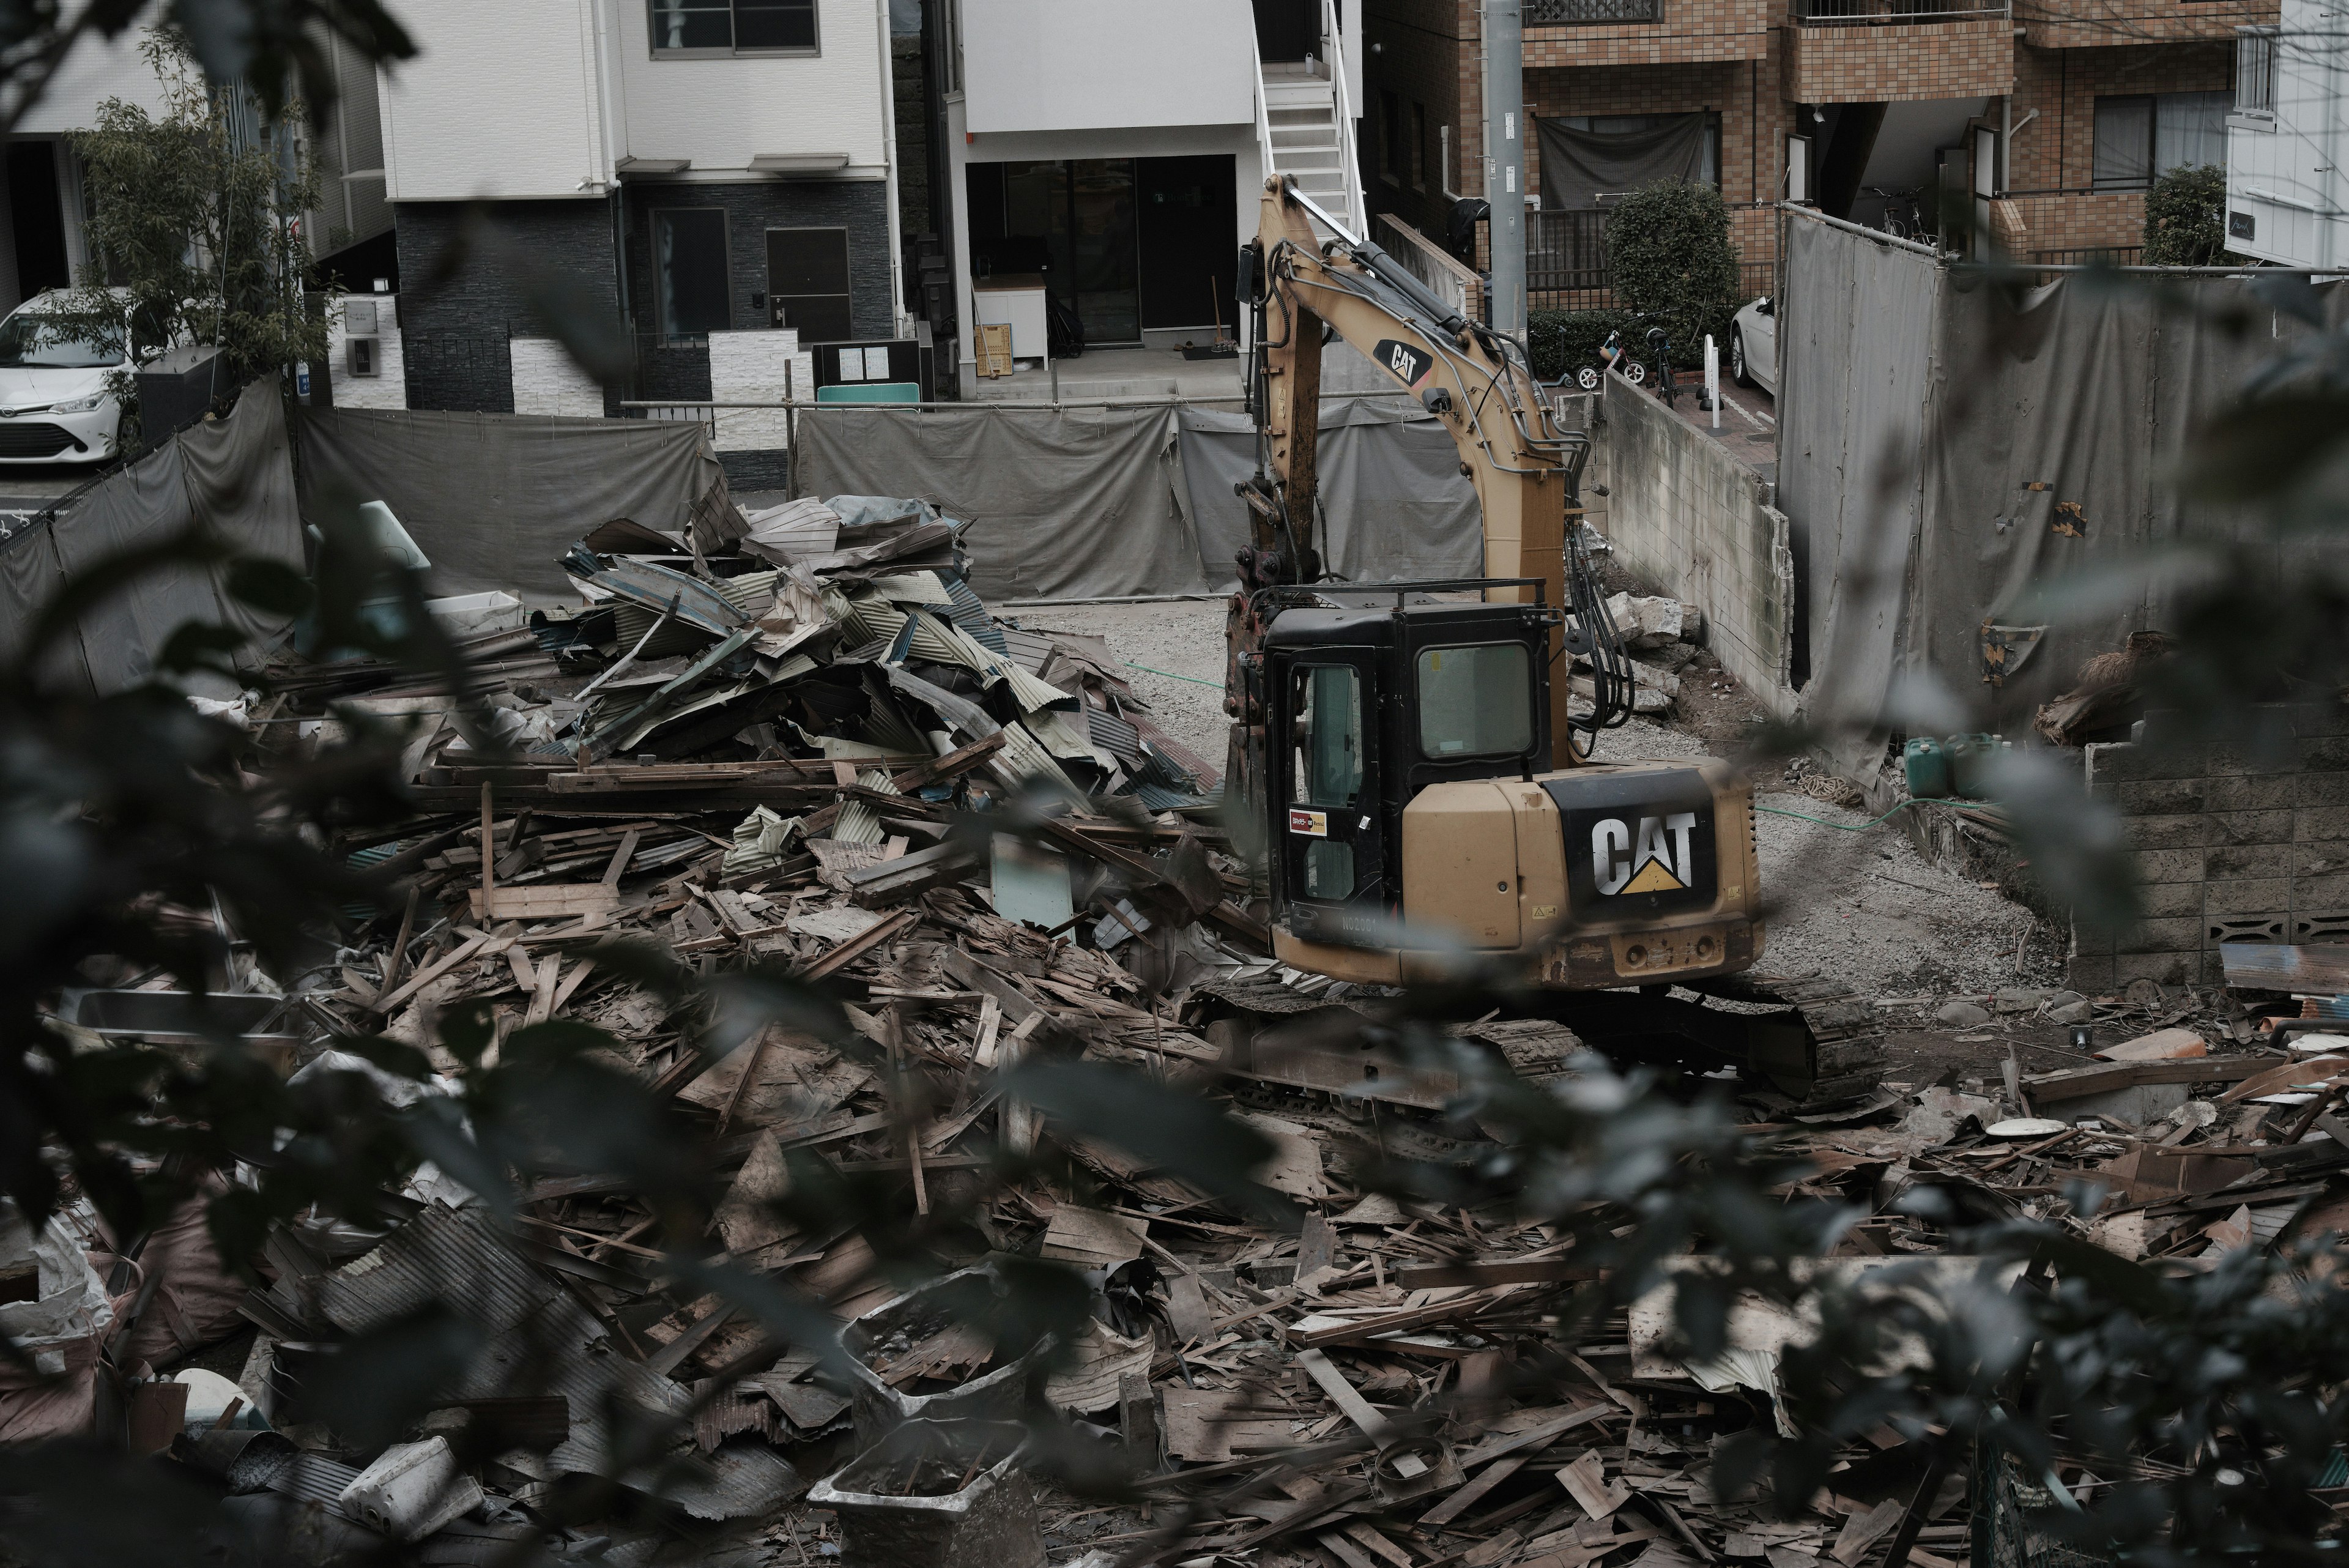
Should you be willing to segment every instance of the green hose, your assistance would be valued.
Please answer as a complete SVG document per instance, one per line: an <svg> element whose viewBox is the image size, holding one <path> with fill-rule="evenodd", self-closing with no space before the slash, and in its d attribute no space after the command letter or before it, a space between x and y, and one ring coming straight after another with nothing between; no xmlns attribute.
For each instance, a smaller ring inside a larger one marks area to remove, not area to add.
<svg viewBox="0 0 2349 1568"><path fill-rule="evenodd" d="M1170 679L1209 686L1221 691L1225 683L1219 680L1210 680L1160 670L1131 661L1123 661L1126 666Z"/></svg>
<svg viewBox="0 0 2349 1568"><path fill-rule="evenodd" d="M1907 807L1919 804L1916 800L1905 800L1878 817L1859 825L1844 825L1814 816L1778 808L1758 805L1752 807L1755 812L1784 816L1804 821L1842 831L1858 832L1879 825Z"/></svg>

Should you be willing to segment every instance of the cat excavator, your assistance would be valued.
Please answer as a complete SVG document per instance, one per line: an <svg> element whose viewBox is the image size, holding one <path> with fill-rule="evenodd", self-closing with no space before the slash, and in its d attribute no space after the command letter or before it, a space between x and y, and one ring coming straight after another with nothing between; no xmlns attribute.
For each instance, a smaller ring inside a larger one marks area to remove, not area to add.
<svg viewBox="0 0 2349 1568"><path fill-rule="evenodd" d="M1264 837L1275 955L1294 969L1369 987L1447 981L1469 961L1523 981L1543 1016L1612 1054L1740 1069L1799 1106L1839 1103L1873 1090L1883 1060L1870 1005L1829 981L1771 981L1754 973L1765 939L1750 786L1720 760L1600 761L1599 740L1630 714L1632 678L1590 560L1579 497L1588 433L1563 426L1517 342L1465 317L1378 246L1351 235L1282 175L1265 185L1257 239L1242 249L1241 274L1253 330L1248 373L1258 468L1238 489L1251 521L1228 617L1229 791ZM1483 576L1429 581L1347 581L1331 573L1315 463L1323 347L1332 337L1354 347L1449 432L1482 512ZM1230 1064L1304 1088L1361 1087L1365 1072L1306 1053ZM1723 1008L1669 995L1674 987L1780 1006L1769 1011ZM1232 1005L1262 1017L1289 1004L1233 993Z"/></svg>

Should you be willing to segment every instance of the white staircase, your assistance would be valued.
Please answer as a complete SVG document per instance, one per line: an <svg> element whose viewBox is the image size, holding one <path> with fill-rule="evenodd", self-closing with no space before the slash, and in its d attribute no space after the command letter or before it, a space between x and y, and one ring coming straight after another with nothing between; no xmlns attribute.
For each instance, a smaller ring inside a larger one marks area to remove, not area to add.
<svg viewBox="0 0 2349 1568"><path fill-rule="evenodd" d="M1361 231L1360 214L1350 201L1354 182L1348 178L1350 150L1337 114L1335 85L1328 78L1304 74L1303 67L1274 66L1267 67L1261 83L1273 173L1292 176L1297 189L1359 237Z"/></svg>
<svg viewBox="0 0 2349 1568"><path fill-rule="evenodd" d="M1299 63L1258 64L1258 133L1261 154L1269 174L1292 176L1297 189L1359 240L1365 233L1364 203L1354 138L1355 109L1347 92L1343 47L1334 7L1325 0L1321 59Z"/></svg>

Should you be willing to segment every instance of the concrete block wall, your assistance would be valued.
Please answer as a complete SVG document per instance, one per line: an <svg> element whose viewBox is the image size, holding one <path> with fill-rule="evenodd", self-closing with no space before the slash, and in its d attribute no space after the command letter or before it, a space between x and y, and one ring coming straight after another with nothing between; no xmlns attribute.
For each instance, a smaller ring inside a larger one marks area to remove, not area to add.
<svg viewBox="0 0 2349 1568"><path fill-rule="evenodd" d="M1619 565L1648 587L1697 607L1707 618L1707 649L1769 711L1791 713L1796 697L1790 686L1795 576L1789 520L1770 503L1769 484L1717 442L1687 424L1653 397L1610 375L1603 397L1605 465L1611 492L1605 526Z"/></svg>
<svg viewBox="0 0 2349 1568"><path fill-rule="evenodd" d="M403 313L409 406L424 410L512 412L514 380L508 340L535 331L548 285L557 281L619 314L618 270L613 240L613 198L570 201L523 201L486 203L403 202L395 204L398 254L404 285Z"/></svg>
<svg viewBox="0 0 2349 1568"><path fill-rule="evenodd" d="M2266 743L2243 749L2168 743L2158 714L2149 721L2143 743L2088 746L2085 763L2090 794L2118 807L2140 877L2144 917L2137 928L2112 935L2075 929L2069 982L2090 994L2107 992L2142 977L2168 984L2218 983L2222 974L2219 945L2225 941L2349 943L2349 707L2292 706L2261 711Z"/></svg>
<svg viewBox="0 0 2349 1568"><path fill-rule="evenodd" d="M606 402L604 389L580 368L557 339L518 337L510 340L512 408L516 414L588 418L603 418Z"/></svg>

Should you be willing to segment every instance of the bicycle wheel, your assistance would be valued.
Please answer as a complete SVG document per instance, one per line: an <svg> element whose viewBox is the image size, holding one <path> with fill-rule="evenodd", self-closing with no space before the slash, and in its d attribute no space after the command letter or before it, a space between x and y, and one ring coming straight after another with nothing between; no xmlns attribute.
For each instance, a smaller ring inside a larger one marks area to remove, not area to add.
<svg viewBox="0 0 2349 1568"><path fill-rule="evenodd" d="M1602 383L1602 374L1597 367L1586 365L1578 371L1576 379L1578 386L1586 392L1598 390Z"/></svg>
<svg viewBox="0 0 2349 1568"><path fill-rule="evenodd" d="M1648 374L1646 365L1633 360L1624 371L1628 379L1636 385L1641 385L1645 383Z"/></svg>

